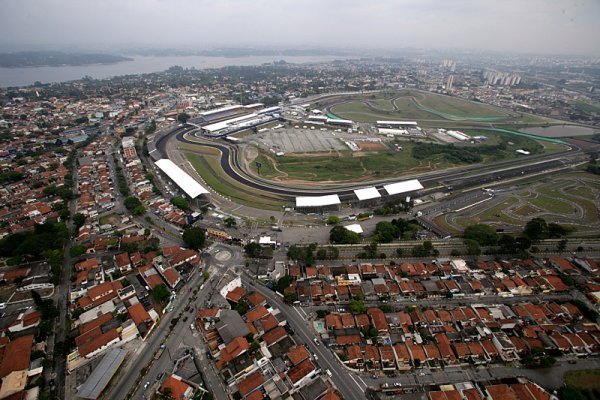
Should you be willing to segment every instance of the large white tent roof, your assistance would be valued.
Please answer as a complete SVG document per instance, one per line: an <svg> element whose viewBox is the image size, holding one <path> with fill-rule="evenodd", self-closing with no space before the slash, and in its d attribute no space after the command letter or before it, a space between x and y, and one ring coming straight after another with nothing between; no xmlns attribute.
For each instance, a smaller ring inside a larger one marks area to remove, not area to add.
<svg viewBox="0 0 600 400"><path fill-rule="evenodd" d="M389 195L400 194L418 190L423 189L422 184L416 179L412 180L404 181L383 186Z"/></svg>
<svg viewBox="0 0 600 400"><path fill-rule="evenodd" d="M413 121L397 121L385 120L376 121L378 125L391 125L410 126L417 126L417 122Z"/></svg>
<svg viewBox="0 0 600 400"><path fill-rule="evenodd" d="M361 234L363 233L363 230L360 224L351 224L343 227L348 230L356 233Z"/></svg>
<svg viewBox="0 0 600 400"><path fill-rule="evenodd" d="M381 197L381 196L378 190L374 187L370 187L368 188L358 189L354 190L355 195L357 196L358 200L362 201L363 200L367 200Z"/></svg>
<svg viewBox="0 0 600 400"><path fill-rule="evenodd" d="M199 195L209 193L209 191L201 185L189 175L180 168L169 159L160 159L154 163L192 199L198 197Z"/></svg>
<svg viewBox="0 0 600 400"><path fill-rule="evenodd" d="M332 195L319 196L301 197L296 197L296 207L316 207L332 205L340 204L341 202L337 194Z"/></svg>

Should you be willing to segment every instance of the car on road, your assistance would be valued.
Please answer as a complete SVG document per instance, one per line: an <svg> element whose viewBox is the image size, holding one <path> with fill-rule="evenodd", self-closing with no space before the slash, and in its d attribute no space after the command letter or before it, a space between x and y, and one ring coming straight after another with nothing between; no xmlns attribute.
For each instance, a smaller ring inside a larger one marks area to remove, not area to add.
<svg viewBox="0 0 600 400"><path fill-rule="evenodd" d="M320 345L318 340L316 337L313 339L315 344L318 346Z"/></svg>
<svg viewBox="0 0 600 400"><path fill-rule="evenodd" d="M400 387L403 385L399 382L395 382L394 385L396 387Z"/></svg>
<svg viewBox="0 0 600 400"><path fill-rule="evenodd" d="M332 377L332 374L330 370L328 369L327 368L326 373L328 377Z"/></svg>
<svg viewBox="0 0 600 400"><path fill-rule="evenodd" d="M314 360L317 361L318 359L318 357L316 353L313 353Z"/></svg>
<svg viewBox="0 0 600 400"><path fill-rule="evenodd" d="M144 385L143 389L144 387L144 391L145 390L149 387L150 383L148 380Z"/></svg>
<svg viewBox="0 0 600 400"><path fill-rule="evenodd" d="M164 343L160 345L161 350L162 349L165 349L166 347L166 346Z"/></svg>
<svg viewBox="0 0 600 400"><path fill-rule="evenodd" d="M157 381L160 381L162 378L164 374L165 373L159 373L156 378Z"/></svg>
<svg viewBox="0 0 600 400"><path fill-rule="evenodd" d="M184 322L187 322L188 318L186 315L183 319Z"/></svg>

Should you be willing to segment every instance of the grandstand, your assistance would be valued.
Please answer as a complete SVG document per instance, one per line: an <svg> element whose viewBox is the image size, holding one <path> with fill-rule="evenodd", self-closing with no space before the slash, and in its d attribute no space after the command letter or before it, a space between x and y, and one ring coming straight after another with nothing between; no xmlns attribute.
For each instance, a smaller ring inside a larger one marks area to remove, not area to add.
<svg viewBox="0 0 600 400"><path fill-rule="evenodd" d="M197 199L198 197L209 193L209 191L201 185L189 175L169 159L161 159L155 162L156 166L166 175L192 200Z"/></svg>

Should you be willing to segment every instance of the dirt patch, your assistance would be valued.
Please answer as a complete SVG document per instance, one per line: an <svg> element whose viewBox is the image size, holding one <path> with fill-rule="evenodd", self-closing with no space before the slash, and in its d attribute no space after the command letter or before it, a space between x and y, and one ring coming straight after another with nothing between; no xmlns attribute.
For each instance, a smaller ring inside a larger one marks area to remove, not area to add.
<svg viewBox="0 0 600 400"><path fill-rule="evenodd" d="M383 144L380 142L356 142L356 143L362 151L363 150L379 150L384 148Z"/></svg>

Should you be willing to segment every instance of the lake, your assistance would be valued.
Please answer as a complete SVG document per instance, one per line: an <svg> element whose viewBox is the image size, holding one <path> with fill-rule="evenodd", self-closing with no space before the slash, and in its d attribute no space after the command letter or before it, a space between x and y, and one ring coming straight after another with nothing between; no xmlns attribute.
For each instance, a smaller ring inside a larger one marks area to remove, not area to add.
<svg viewBox="0 0 600 400"><path fill-rule="evenodd" d="M548 137L568 137L585 136L592 135L597 132L600 132L600 128L593 128L570 125L559 125L555 126L541 127L536 127L520 129L521 132L526 133L538 135Z"/></svg>
<svg viewBox="0 0 600 400"><path fill-rule="evenodd" d="M32 85L35 81L46 83L62 82L81 79L85 76L100 79L121 75L150 73L163 71L175 65L187 68L194 67L198 69L215 68L228 66L257 65L282 60L291 63L311 63L332 61L338 59L348 59L353 57L339 56L253 56L232 58L220 57L191 56L148 57L134 56L132 61L128 61L112 64L99 64L79 66L41 67L9 68L0 68L0 87Z"/></svg>

